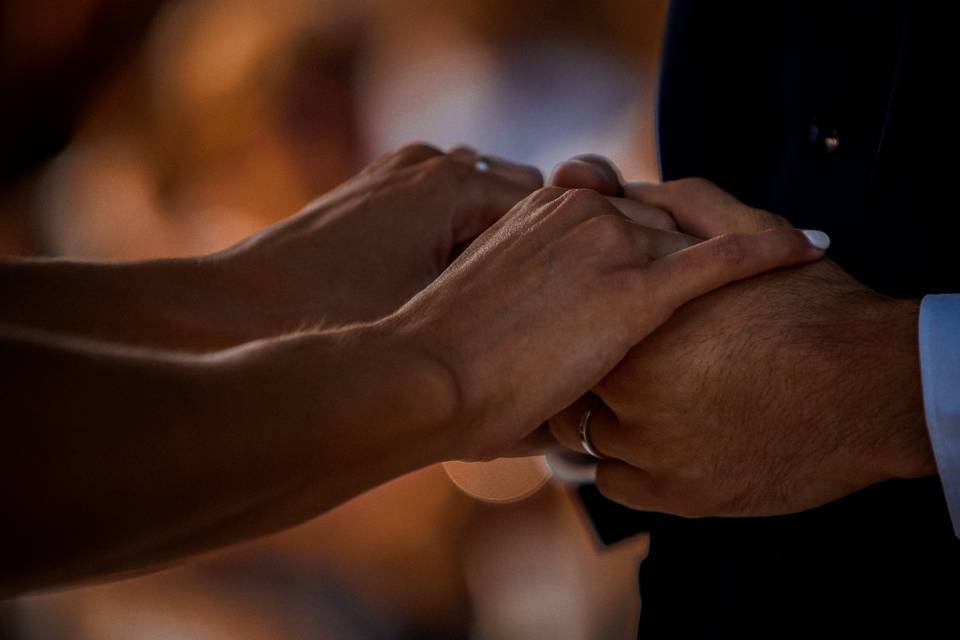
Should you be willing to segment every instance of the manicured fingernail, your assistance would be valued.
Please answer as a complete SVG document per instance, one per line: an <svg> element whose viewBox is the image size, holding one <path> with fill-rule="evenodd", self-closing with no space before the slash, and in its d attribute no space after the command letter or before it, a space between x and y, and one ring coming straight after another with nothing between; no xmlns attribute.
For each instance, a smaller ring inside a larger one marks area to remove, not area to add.
<svg viewBox="0 0 960 640"><path fill-rule="evenodd" d="M829 235L824 232L817 230L802 230L802 232L813 247L820 250L825 250L829 248L831 241Z"/></svg>

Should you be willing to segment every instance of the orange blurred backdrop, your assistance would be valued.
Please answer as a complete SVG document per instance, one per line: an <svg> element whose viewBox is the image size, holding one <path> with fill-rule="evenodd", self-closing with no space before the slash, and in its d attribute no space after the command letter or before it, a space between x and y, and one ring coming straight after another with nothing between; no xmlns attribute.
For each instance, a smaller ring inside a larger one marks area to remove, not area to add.
<svg viewBox="0 0 960 640"><path fill-rule="evenodd" d="M657 176L652 118L661 35L668 0L515 3L504 0L353 0L176 0L129 3L118 0L36 0L0 4L0 124L5 142L0 157L0 255L41 255L113 260L200 254L220 249L291 213L351 175L378 154L415 139L445 146L461 143L548 170L569 155L590 151L611 156L633 180ZM206 639L379 638L633 638L639 607L635 574L647 543L641 538L601 550L569 489L555 481L521 502L488 505L461 492L438 466L396 480L294 530L146 577L0 603L0 636L20 639L185 638Z"/></svg>

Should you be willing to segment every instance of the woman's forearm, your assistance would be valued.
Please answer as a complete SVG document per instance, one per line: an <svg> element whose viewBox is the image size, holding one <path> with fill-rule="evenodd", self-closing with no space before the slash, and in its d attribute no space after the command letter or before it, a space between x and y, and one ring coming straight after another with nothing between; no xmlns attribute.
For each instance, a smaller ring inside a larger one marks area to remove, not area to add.
<svg viewBox="0 0 960 640"><path fill-rule="evenodd" d="M439 401L448 392L442 371L431 370L414 351L377 329L359 328L335 333L293 336L206 356L170 355L9 332L1 340L5 423L0 435L0 501L3 505L2 592L6 594L85 579L149 570L193 554L299 523L379 483L445 457L441 425L450 410Z"/></svg>
<svg viewBox="0 0 960 640"><path fill-rule="evenodd" d="M254 297L244 288L244 282L214 257L117 263L64 260L0 260L0 296L5 302L0 308L0 323L72 336L152 348L203 351L228 347L271 333L261 330L260 307L250 302Z"/></svg>

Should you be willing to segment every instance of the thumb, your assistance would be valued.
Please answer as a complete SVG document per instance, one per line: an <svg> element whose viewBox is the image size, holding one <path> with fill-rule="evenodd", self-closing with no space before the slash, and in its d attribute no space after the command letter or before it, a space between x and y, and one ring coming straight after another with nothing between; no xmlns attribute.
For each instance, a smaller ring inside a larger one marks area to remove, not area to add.
<svg viewBox="0 0 960 640"><path fill-rule="evenodd" d="M793 226L786 220L775 214L748 206L710 181L700 178L689 178L658 184L634 182L624 186L625 197L668 211L674 218L680 230L701 238L708 238L727 233L752 233L772 228Z"/></svg>
<svg viewBox="0 0 960 640"><path fill-rule="evenodd" d="M649 263L644 270L654 296L670 309L675 309L694 299L731 282L751 277L773 269L801 264L822 258L830 242L829 236L821 231L804 231L793 229L771 229L760 233L722 235L692 246Z"/></svg>

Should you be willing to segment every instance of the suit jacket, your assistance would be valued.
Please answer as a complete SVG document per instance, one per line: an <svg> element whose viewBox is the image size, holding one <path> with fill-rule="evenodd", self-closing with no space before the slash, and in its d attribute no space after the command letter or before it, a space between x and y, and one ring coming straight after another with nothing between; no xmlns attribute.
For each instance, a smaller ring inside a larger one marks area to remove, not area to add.
<svg viewBox="0 0 960 640"><path fill-rule="evenodd" d="M811 0L770 2L674 0L670 10L659 98L658 125L661 168L664 180L696 175L709 178L748 203L784 215L801 228L823 229L833 237L832 258L864 284L891 296L920 297L929 293L960 292L958 216L952 171L957 153L950 41L946 4L884 0L865 2ZM641 567L641 637L768 636L853 632L859 637L906 632L915 637L935 628L960 629L960 543L953 532L938 478L888 481L807 513L769 518L687 520L662 514L633 512L606 501L592 487L583 489L584 501L603 540L609 543L642 530L651 532L650 554Z"/></svg>

